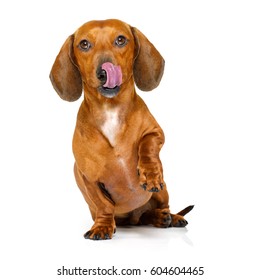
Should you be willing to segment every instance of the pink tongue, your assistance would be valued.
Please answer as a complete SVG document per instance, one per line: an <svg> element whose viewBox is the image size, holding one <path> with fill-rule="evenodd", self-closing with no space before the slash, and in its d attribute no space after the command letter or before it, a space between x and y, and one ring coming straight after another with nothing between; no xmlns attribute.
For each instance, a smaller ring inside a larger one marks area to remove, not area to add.
<svg viewBox="0 0 260 280"><path fill-rule="evenodd" d="M106 71L107 79L106 83L102 86L104 87L111 88L117 87L115 86L120 86L122 82L122 75L121 68L120 66L116 66L109 62L106 62L102 64L101 68Z"/></svg>

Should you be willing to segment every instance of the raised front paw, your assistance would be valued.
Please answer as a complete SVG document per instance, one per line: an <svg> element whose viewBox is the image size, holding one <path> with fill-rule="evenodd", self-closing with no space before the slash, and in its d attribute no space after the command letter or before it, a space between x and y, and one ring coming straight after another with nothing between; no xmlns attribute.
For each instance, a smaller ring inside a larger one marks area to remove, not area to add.
<svg viewBox="0 0 260 280"><path fill-rule="evenodd" d="M113 234L116 231L113 226L93 226L90 230L85 233L84 236L85 239L98 240L104 240L111 239Z"/></svg>
<svg viewBox="0 0 260 280"><path fill-rule="evenodd" d="M138 172L140 180L140 185L143 189L148 191L151 192L158 192L161 190L163 190L164 184L161 164L155 163L147 163L145 164L139 164L138 168Z"/></svg>

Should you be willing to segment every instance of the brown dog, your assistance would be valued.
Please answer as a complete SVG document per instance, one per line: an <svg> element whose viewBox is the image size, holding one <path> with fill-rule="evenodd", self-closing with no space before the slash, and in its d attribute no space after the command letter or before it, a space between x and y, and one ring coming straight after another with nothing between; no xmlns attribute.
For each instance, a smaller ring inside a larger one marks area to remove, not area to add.
<svg viewBox="0 0 260 280"><path fill-rule="evenodd" d="M141 98L136 93L134 83L143 91L149 91L157 87L163 74L164 66L164 60L158 51L140 31L118 20L106 20L104 21L92 21L85 24L66 40L59 53L52 68L50 76L53 86L61 98L70 101L78 100L84 89L84 99L79 110L73 141L73 150L76 162L74 170L77 183L89 207L94 223L93 227L83 236L90 239L98 240L111 238L116 229L116 225L144 225L151 224L157 227L184 227L187 223L183 216L191 210L193 206L188 207L177 214L170 214L166 185L163 179L163 170L159 155L160 150L164 142L164 136L163 132Z"/></svg>

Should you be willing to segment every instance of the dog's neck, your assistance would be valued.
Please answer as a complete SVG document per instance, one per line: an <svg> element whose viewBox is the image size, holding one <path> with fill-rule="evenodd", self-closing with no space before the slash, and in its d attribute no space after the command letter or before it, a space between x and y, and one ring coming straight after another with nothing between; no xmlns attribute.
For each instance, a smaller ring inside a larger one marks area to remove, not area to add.
<svg viewBox="0 0 260 280"><path fill-rule="evenodd" d="M122 112L120 112L120 108L114 107L116 108L110 109L104 109L103 118L102 124L101 124L100 128L103 135L107 138L111 145L111 146L115 146L116 142L116 137L118 134L121 128L122 122L122 118L120 117L122 114Z"/></svg>
<svg viewBox="0 0 260 280"><path fill-rule="evenodd" d="M92 119L96 126L104 136L109 142L111 146L115 146L117 137L119 133L123 133L124 124L129 114L134 106L136 97L136 93L134 87L130 90L120 91L118 95L112 98L108 98L103 96L97 91L93 95L93 91L91 91L91 95L85 88L85 93L84 102L88 112L89 117Z"/></svg>

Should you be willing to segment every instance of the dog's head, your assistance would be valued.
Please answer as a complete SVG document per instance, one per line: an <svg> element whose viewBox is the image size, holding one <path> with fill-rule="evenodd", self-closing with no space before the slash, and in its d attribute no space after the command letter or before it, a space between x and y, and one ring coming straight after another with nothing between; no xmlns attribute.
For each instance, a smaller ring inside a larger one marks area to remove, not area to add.
<svg viewBox="0 0 260 280"><path fill-rule="evenodd" d="M68 101L72 101L76 100L81 96L83 87L92 92L97 92L106 97L111 98L117 95L123 88L127 87L128 83L133 79L140 90L149 91L157 87L163 74L164 66L164 60L160 54L150 41L137 29L121 21L112 19L114 20L94 21L88 22L79 28L73 35L69 36L63 45L53 65L50 76L53 86L61 98Z"/></svg>

